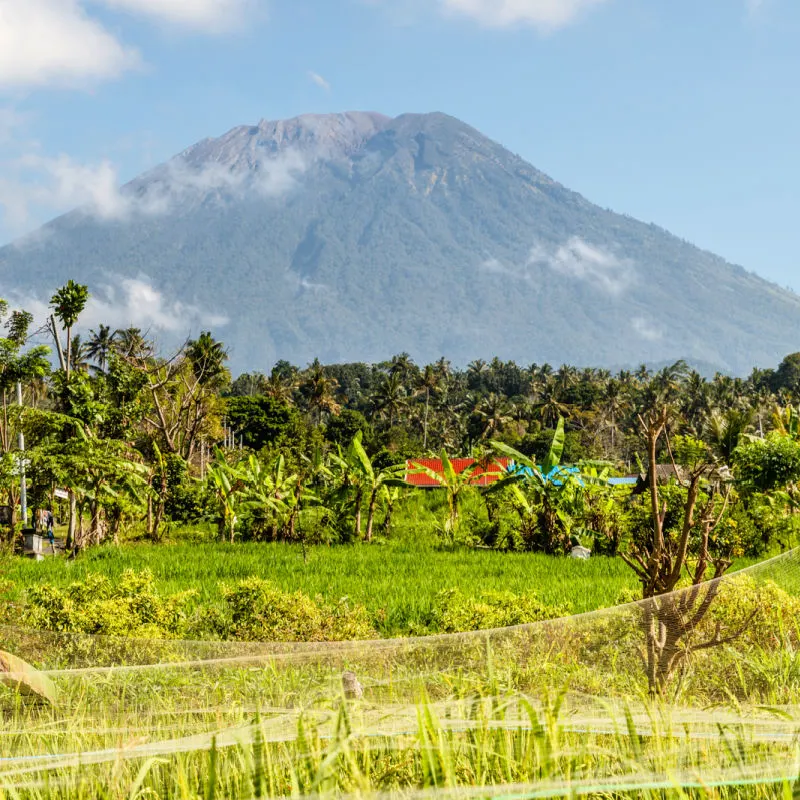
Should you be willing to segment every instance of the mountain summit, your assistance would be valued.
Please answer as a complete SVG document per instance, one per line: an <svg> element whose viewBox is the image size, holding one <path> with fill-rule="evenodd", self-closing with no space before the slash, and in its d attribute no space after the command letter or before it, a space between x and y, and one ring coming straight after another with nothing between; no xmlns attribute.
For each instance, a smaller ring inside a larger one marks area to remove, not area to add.
<svg viewBox="0 0 800 800"><path fill-rule="evenodd" d="M648 224L597 207L467 125L444 114L406 114L394 119L373 113L352 112L241 126L216 139L204 140L122 188L114 203L76 210L47 224L40 234L0 250L0 295L47 298L52 289L70 277L90 284L115 322L185 333L193 326L228 323L217 331L231 349L234 369L266 370L281 357L302 365L317 356L323 361L382 360L401 350L422 361L444 356L457 362L496 356L517 361L609 365L686 358L742 373L754 365L773 365L800 344L800 298Z"/></svg>

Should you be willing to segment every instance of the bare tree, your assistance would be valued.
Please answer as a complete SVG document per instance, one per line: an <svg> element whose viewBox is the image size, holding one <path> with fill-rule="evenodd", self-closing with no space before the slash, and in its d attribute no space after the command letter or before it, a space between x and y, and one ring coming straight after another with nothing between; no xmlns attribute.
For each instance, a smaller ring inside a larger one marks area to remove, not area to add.
<svg viewBox="0 0 800 800"><path fill-rule="evenodd" d="M651 694L663 693L676 669L693 653L721 645L738 638L748 626L724 634L718 626L711 632L704 623L721 587L720 580L732 564L728 553L711 552L710 541L726 512L731 489L715 472L715 463L709 448L697 439L671 436L669 427L675 420L677 399L683 373L680 364L661 372L649 382L642 394L638 420L647 450L651 528L647 535L634 541L629 552L621 556L641 580L643 599L641 624L645 639L645 663L648 683ZM677 513L678 523L667 530L668 503L659 481L658 454L665 451L669 462L669 471L684 490L673 495L681 500ZM683 579L689 585L677 592Z"/></svg>

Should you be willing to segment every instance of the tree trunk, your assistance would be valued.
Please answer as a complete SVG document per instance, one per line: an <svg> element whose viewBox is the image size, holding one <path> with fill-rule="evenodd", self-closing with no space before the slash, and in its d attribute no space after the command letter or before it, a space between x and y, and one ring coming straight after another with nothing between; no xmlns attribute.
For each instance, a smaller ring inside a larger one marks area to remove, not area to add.
<svg viewBox="0 0 800 800"><path fill-rule="evenodd" d="M423 446L423 450L427 452L428 428L429 402L429 397L430 393L428 388L426 388L426 397L424 417L424 427Z"/></svg>
<svg viewBox="0 0 800 800"><path fill-rule="evenodd" d="M68 492L69 503L68 518L68 526L66 544L66 549L69 550L77 546L76 537L77 509L77 503L74 491L70 489Z"/></svg>
<svg viewBox="0 0 800 800"><path fill-rule="evenodd" d="M361 538L362 504L363 497L362 493L362 489L359 488L356 495L355 504L355 523L354 528L355 536L358 540Z"/></svg>
<svg viewBox="0 0 800 800"><path fill-rule="evenodd" d="M90 542L96 545L100 544L101 535L100 524L100 507L97 500L92 500L89 505L90 513L90 525L89 534Z"/></svg>
<svg viewBox="0 0 800 800"><path fill-rule="evenodd" d="M368 513L366 533L366 542L372 542L374 520L377 502L378 489L376 489L371 492L368 509Z"/></svg>

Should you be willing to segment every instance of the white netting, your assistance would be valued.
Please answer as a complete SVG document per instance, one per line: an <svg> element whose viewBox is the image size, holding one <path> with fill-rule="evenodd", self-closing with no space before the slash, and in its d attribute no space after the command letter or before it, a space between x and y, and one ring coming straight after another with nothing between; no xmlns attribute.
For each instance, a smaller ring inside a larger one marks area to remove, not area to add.
<svg viewBox="0 0 800 800"><path fill-rule="evenodd" d="M0 690L0 796L98 796L99 786L134 787L152 797L254 797L283 795L428 796L435 791L443 797L546 797L573 794L664 792L679 787L694 791L744 791L779 797L797 780L800 736L800 550L739 573L653 600L569 618L492 631L375 642L269 644L133 640L0 628L0 648L37 667L59 692L55 705L35 703L8 688ZM5 675L6 684L31 677L13 672Z"/></svg>

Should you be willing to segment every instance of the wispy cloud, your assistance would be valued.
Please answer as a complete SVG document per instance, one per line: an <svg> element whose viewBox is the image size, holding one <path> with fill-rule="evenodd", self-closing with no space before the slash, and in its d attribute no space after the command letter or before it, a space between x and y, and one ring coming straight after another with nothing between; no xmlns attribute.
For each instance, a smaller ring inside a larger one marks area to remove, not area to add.
<svg viewBox="0 0 800 800"><path fill-rule="evenodd" d="M591 244L576 235L561 245L547 245L540 243L531 248L530 255L524 264L507 264L496 258L485 259L478 267L481 271L535 284L548 277L542 273L548 272L569 280L585 283L604 294L613 297L621 296L638 278L632 261L616 254L607 248Z"/></svg>
<svg viewBox="0 0 800 800"><path fill-rule="evenodd" d="M291 150L274 157L266 157L249 169L230 169L221 164L213 162L192 168L180 159L173 159L143 183L126 189L121 188L116 167L108 160L85 165L65 155L50 157L37 153L35 143L30 143L32 151L0 164L0 226L11 237L22 236L39 221L77 208L88 216L107 221L123 221L136 216L150 216L168 213L181 204L217 192L241 195L251 194L263 197L278 197L292 190L308 165L305 157Z"/></svg>
<svg viewBox="0 0 800 800"><path fill-rule="evenodd" d="M550 30L560 28L576 21L583 12L609 0L440 0L445 10L451 12L467 16L488 27L506 27L516 25L530 25L541 29Z"/></svg>
<svg viewBox="0 0 800 800"><path fill-rule="evenodd" d="M317 73L313 71L309 71L308 76L312 82L325 91L328 92L331 90L331 85L324 77Z"/></svg>
<svg viewBox="0 0 800 800"><path fill-rule="evenodd" d="M643 339L651 342L660 341L664 336L664 331L662 327L656 323L643 317L636 317L631 320L631 326L634 332Z"/></svg>
<svg viewBox="0 0 800 800"><path fill-rule="evenodd" d="M620 296L636 279L636 273L632 262L615 254L606 248L590 244L581 238L576 236L571 238L564 244L556 247L539 245L532 248L528 264L533 267L544 267L561 276L590 284L604 293L613 296Z"/></svg>
<svg viewBox="0 0 800 800"><path fill-rule="evenodd" d="M0 91L51 86L70 88L90 83L118 78L126 72L141 67L142 58L138 51L123 42L91 12L98 5L115 10L159 20L188 29L210 33L230 30L242 21L245 11L259 0L0 0Z"/></svg>
<svg viewBox="0 0 800 800"><path fill-rule="evenodd" d="M516 26L530 26L545 32L562 28L579 20L584 13L611 0L435 0L435 6L447 15L466 17L486 27L501 28ZM421 12L425 4L411 0L362 0L371 5L380 5L395 13L403 13L403 19L407 22L410 15Z"/></svg>
<svg viewBox="0 0 800 800"><path fill-rule="evenodd" d="M127 278L111 276L106 284L94 291L80 319L79 330L84 331L106 323L115 328L135 327L179 334L188 334L203 327L212 328L225 326L229 321L228 317L216 311L212 312L191 303L168 297L152 283L149 277ZM47 301L39 297L15 293L12 287L0 287L0 295L8 298L12 305L25 309L31 312L37 320L43 322L51 312Z"/></svg>
<svg viewBox="0 0 800 800"><path fill-rule="evenodd" d="M242 23L247 12L254 10L257 5L256 0L91 0L96 3L101 3L107 7L141 15L209 33L218 33L236 28Z"/></svg>

